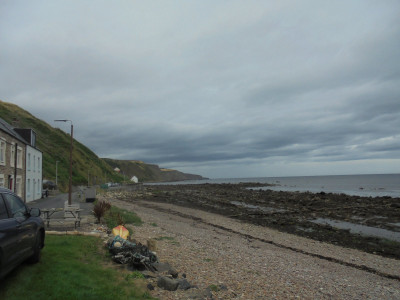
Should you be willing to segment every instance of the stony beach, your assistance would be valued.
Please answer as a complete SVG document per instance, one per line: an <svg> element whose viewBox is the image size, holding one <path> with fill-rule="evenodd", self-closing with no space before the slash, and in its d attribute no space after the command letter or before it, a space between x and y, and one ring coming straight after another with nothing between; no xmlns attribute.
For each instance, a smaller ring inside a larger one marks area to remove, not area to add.
<svg viewBox="0 0 400 300"><path fill-rule="evenodd" d="M136 192L109 192L99 197L110 202L114 205L135 211L144 221L143 225L134 228L134 238L143 244L150 240L155 240L159 259L170 264L195 287L187 290L167 291L156 287L150 294L161 299L217 299L400 299L400 260L371 253L277 230L278 229L240 219L232 215L216 213L187 205L172 203L168 199L181 190L176 187L174 191L152 186ZM192 190L191 195L200 197L201 191ZM386 204L393 209L392 202ZM175 201L182 199L176 196Z"/></svg>
<svg viewBox="0 0 400 300"><path fill-rule="evenodd" d="M389 257L400 259L400 199L388 197L373 198L369 197L349 196L344 194L283 192L262 189L264 185L256 183L243 183L241 184L210 184L188 185L167 185L147 186L143 193L136 194L137 196L148 201L169 203L216 213L253 224L276 229L283 232L291 233L316 240L352 248ZM372 231L379 231L380 237L355 234L351 231L354 227L363 229L368 233ZM352 225L341 229L331 225L333 221L338 222L342 225ZM382 239L388 232L398 240Z"/></svg>

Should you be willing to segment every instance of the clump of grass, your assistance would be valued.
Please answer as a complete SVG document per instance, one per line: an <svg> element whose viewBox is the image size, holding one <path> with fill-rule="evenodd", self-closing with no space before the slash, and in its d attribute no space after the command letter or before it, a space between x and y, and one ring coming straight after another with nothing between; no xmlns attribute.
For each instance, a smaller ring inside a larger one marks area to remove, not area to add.
<svg viewBox="0 0 400 300"><path fill-rule="evenodd" d="M213 284L209 286L209 289L214 292L216 292L220 291L220 290L219 286Z"/></svg>
<svg viewBox="0 0 400 300"><path fill-rule="evenodd" d="M151 226L156 227L158 226L157 223L150 223Z"/></svg>
<svg viewBox="0 0 400 300"><path fill-rule="evenodd" d="M139 271L133 271L133 272L129 274L126 276L126 280L128 280L132 278L135 279L143 279L146 277Z"/></svg>

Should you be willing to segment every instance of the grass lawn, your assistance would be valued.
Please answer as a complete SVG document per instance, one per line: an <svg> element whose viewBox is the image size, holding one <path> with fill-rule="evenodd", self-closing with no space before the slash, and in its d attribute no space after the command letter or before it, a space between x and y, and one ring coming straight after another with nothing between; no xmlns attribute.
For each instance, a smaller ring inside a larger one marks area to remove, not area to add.
<svg viewBox="0 0 400 300"><path fill-rule="evenodd" d="M0 298L9 300L18 299L69 299L83 299L87 300L94 299L152 299L147 292L145 280L131 276L130 272L112 265L107 249L103 247L102 240L96 237L76 236L57 236L47 235L40 263L32 265L25 263L16 269L0 282Z"/></svg>

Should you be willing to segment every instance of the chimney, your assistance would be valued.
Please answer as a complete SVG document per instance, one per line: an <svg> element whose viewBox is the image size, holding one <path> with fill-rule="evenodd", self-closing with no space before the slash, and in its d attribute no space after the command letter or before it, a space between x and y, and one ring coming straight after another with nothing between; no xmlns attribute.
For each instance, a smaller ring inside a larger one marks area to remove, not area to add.
<svg viewBox="0 0 400 300"><path fill-rule="evenodd" d="M14 117L12 122L12 126L15 128L19 127L19 120L15 117Z"/></svg>

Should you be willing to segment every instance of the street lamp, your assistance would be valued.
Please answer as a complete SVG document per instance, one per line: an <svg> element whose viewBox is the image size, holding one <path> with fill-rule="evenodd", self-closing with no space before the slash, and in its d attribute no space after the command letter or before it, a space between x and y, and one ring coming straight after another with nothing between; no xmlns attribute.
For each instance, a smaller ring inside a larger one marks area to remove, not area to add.
<svg viewBox="0 0 400 300"><path fill-rule="evenodd" d="M68 201L68 205L71 205L72 203L72 161L73 143L73 125L71 120L53 120L56 122L70 122L71 126L71 136L70 155L70 159L69 178L69 190Z"/></svg>

